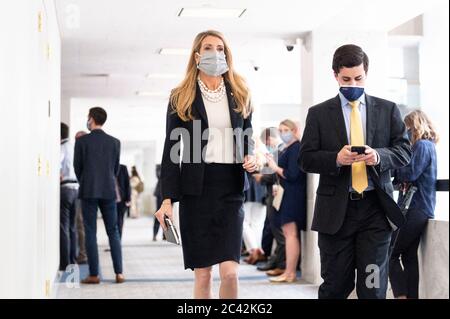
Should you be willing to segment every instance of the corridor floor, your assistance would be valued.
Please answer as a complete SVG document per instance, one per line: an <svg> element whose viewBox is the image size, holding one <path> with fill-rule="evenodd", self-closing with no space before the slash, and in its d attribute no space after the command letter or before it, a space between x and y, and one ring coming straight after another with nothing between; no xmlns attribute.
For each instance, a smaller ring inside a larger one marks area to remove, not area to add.
<svg viewBox="0 0 450 319"><path fill-rule="evenodd" d="M161 233L157 242L152 242L152 231L153 219L148 217L142 217L138 219L125 219L123 246L123 256L124 274L127 281L123 284L115 284L110 252L104 251L109 247L102 220L98 219L98 233L99 255L102 283L98 285L81 285L77 283L77 277L74 272L62 275L53 292L54 297L60 299L123 299L127 298L136 299L142 298L151 299L191 299L193 294L193 272L189 270L184 270L181 247L161 241ZM293 284L271 284L264 273L257 270L255 266L248 265L242 262L239 271L240 289L238 297L248 299L313 299L317 297L317 286L309 284L301 280ZM213 286L214 298L218 298L219 278L217 265L213 271ZM84 278L87 274L87 265L82 265L79 269L80 278Z"/></svg>

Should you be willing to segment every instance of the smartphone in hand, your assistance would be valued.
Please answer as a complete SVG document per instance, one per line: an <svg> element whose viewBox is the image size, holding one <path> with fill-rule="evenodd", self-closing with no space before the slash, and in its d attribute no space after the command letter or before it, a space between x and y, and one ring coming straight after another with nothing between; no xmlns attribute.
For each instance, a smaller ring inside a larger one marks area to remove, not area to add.
<svg viewBox="0 0 450 319"><path fill-rule="evenodd" d="M351 146L351 152L355 152L359 155L361 154L365 154L366 147L364 146Z"/></svg>

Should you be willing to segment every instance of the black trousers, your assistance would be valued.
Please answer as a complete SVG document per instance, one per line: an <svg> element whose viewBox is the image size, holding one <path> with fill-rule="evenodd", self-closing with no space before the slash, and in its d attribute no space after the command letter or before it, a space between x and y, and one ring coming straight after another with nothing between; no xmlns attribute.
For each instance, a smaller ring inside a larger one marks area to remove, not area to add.
<svg viewBox="0 0 450 319"><path fill-rule="evenodd" d="M419 273L418 250L421 237L428 221L428 216L421 211L414 209L410 209L407 214L407 219L405 224L393 234L392 240L393 248L390 261L389 277L393 291L394 297L403 296L412 299L419 299Z"/></svg>
<svg viewBox="0 0 450 319"><path fill-rule="evenodd" d="M385 299L388 280L388 258L392 229L380 205L375 191L370 191L365 198L358 201L348 201L347 214L343 225L339 231L333 235L319 233L319 243L321 263L321 275L324 281L319 290L319 299L345 299L350 295L355 286L355 269L356 271L356 290L359 299Z"/></svg>
<svg viewBox="0 0 450 319"><path fill-rule="evenodd" d="M276 247L274 253L273 259L272 259L276 268L285 269L286 265L286 258L285 237L281 227L281 217L279 213L275 209L272 205L267 207L267 212L269 220L271 230L276 242Z"/></svg>
<svg viewBox="0 0 450 319"><path fill-rule="evenodd" d="M156 237L158 233L160 226L160 224L157 218L154 218L153 231L153 237ZM161 196L157 196L156 199L156 206L157 204L156 210L157 210L161 207L162 203L163 200Z"/></svg>
<svg viewBox="0 0 450 319"><path fill-rule="evenodd" d="M120 238L122 238L123 228L124 221L124 217L128 207L126 206L125 202L121 202L117 203L117 220L119 231Z"/></svg>
<svg viewBox="0 0 450 319"><path fill-rule="evenodd" d="M64 271L69 264L75 264L77 255L77 242L76 219L76 208L75 203L78 195L78 191L79 190L67 187L61 187L60 190L60 259L59 270Z"/></svg>
<svg viewBox="0 0 450 319"><path fill-rule="evenodd" d="M266 256L270 256L272 249L274 237L270 226L270 222L269 215L266 208L266 216L262 234L262 239L261 246Z"/></svg>

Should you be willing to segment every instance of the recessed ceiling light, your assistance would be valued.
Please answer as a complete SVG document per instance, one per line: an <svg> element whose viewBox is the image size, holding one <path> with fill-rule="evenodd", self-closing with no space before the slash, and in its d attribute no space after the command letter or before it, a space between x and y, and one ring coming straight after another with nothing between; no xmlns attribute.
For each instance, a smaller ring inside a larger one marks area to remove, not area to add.
<svg viewBox="0 0 450 319"><path fill-rule="evenodd" d="M183 8L179 11L178 16L181 17L186 17L207 18L239 18L243 16L247 9L239 8L222 8L201 7L197 8Z"/></svg>
<svg viewBox="0 0 450 319"><path fill-rule="evenodd" d="M159 54L164 55L188 55L190 54L190 50L189 49L177 48L162 48L161 50L160 48Z"/></svg>
<svg viewBox="0 0 450 319"><path fill-rule="evenodd" d="M79 74L83 77L100 77L105 78L110 76L109 74L105 73L81 73L83 74Z"/></svg>

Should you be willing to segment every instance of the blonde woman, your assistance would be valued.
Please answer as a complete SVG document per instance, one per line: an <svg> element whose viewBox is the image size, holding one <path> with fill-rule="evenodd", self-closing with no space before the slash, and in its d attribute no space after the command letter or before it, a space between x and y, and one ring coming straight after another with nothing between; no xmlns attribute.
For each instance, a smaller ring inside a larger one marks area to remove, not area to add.
<svg viewBox="0 0 450 319"><path fill-rule="evenodd" d="M244 213L242 207L244 198L243 193L248 183L245 176L245 171L252 172L257 168L253 153L250 99L250 93L242 77L234 71L231 52L222 34L216 31L207 31L199 34L195 38L189 60L185 79L172 92L167 113L166 136L161 167L161 190L163 201L161 208L154 214L165 229L164 217L173 218L172 207L174 202L179 201L180 228L185 269L193 269L195 275L194 298L212 298L212 265L219 264L221 281L219 298L238 298L238 278L237 273L240 256ZM183 143L183 155L180 159L180 139Z"/></svg>
<svg viewBox="0 0 450 319"><path fill-rule="evenodd" d="M399 299L417 299L419 285L418 248L422 234L427 224L428 220L434 218L434 212L436 201L437 159L435 145L439 138L432 123L424 112L417 110L408 114L404 120L412 146L412 156L409 165L395 171L395 182L402 184L399 199L399 204L403 199L403 192L411 185L417 186L417 190L412 199L406 218L406 223L392 236L394 245L390 260L389 276L394 296Z"/></svg>
<svg viewBox="0 0 450 319"><path fill-rule="evenodd" d="M130 218L138 218L139 216L139 204L138 206L140 191L139 186L142 181L139 175L135 166L132 166L131 177L130 179L131 193Z"/></svg>
<svg viewBox="0 0 450 319"><path fill-rule="evenodd" d="M286 119L280 123L279 127L280 137L284 143L285 147L279 156L278 163L274 161L271 155L267 155L268 165L278 176L284 191L279 211L283 233L285 237L286 259L286 268L283 274L269 279L272 282L294 283L297 279L297 268L300 256L300 230L306 230L306 174L299 169L298 161L300 146L300 132L297 124L293 120Z"/></svg>

